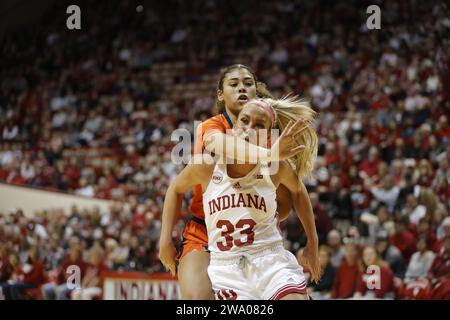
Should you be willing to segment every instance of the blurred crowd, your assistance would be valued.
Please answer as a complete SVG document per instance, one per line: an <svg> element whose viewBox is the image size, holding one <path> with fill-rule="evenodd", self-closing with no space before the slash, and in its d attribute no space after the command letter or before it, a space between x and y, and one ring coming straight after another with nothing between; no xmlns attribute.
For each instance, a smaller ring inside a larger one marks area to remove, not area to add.
<svg viewBox="0 0 450 320"><path fill-rule="evenodd" d="M82 31L68 31L65 27L65 1L58 1L53 9L43 17L43 24L32 31L12 33L1 38L0 88L0 181L12 184L73 193L81 196L115 200L119 203L105 213L93 208L73 208L71 212L44 210L27 218L20 209L0 213L0 285L6 298L36 297L85 299L97 296L103 270L163 271L156 255L161 211L167 185L182 167L171 162L171 134L177 127L193 131L194 120L203 120L212 115L216 85L221 67L236 63L249 64L277 98L291 92L309 98L320 116L316 127L320 138L319 153L313 178L305 181L314 207L325 273L321 282L310 287L320 298L370 297L387 298L450 297L449 225L450 193L450 127L448 121L450 113L450 7L446 2L396 1L380 3L382 18L381 30L368 30L365 23L368 3L356 1L322 4L314 1L205 1L191 2L168 0L161 3L144 3L144 10L138 13L132 1L112 1L82 5ZM282 226L288 249L299 254L305 241L298 219L292 214ZM68 293L63 284L66 276L63 267L75 261L83 271L83 284L90 290ZM381 266L382 289L365 290L361 284L370 265ZM186 204L179 223L181 229L186 213Z"/></svg>

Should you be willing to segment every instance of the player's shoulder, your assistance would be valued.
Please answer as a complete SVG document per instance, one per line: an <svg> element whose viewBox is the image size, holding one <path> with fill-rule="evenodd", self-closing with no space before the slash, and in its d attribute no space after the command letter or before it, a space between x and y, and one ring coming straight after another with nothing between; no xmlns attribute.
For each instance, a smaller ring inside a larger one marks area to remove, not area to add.
<svg viewBox="0 0 450 320"><path fill-rule="evenodd" d="M277 171L276 176L281 181L287 182L288 181L293 181L292 179L298 180L297 179L297 175L294 169L291 164L288 161L284 160L279 162L279 166Z"/></svg>
<svg viewBox="0 0 450 320"><path fill-rule="evenodd" d="M198 132L204 133L210 131L215 131L226 132L226 131L229 127L226 118L221 114L219 114L204 121L198 126L197 131Z"/></svg>
<svg viewBox="0 0 450 320"><path fill-rule="evenodd" d="M212 117L202 122L202 125L212 125L221 124L226 127L227 121L224 115L223 114L219 114L217 115Z"/></svg>
<svg viewBox="0 0 450 320"><path fill-rule="evenodd" d="M189 163L189 169L197 175L208 174L213 170L216 164L214 161L214 159L210 154L206 153L203 153L199 154L194 154Z"/></svg>

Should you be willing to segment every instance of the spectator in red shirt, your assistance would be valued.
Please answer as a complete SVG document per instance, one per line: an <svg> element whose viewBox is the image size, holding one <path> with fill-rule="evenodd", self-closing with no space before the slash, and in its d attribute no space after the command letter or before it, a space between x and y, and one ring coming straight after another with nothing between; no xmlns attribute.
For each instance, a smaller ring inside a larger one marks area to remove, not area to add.
<svg viewBox="0 0 450 320"><path fill-rule="evenodd" d="M446 237L443 242L443 245L439 253L434 260L430 268L428 276L432 281L434 285L439 282L450 278L450 237Z"/></svg>
<svg viewBox="0 0 450 320"><path fill-rule="evenodd" d="M402 216L397 218L394 229L394 234L390 236L390 243L397 247L401 252L405 260L405 261L409 262L411 256L416 250L416 239L412 232L409 229L409 216Z"/></svg>
<svg viewBox="0 0 450 320"><path fill-rule="evenodd" d="M78 242L71 242L69 250L69 254L63 261L60 267L57 278L57 283L48 283L43 286L43 295L46 300L53 300L55 297L59 300L67 300L70 290L67 282L69 277L73 275L73 271L68 273L69 267L74 266L78 266L80 273L80 278L82 279L85 273L86 268L86 264L82 259L80 243Z"/></svg>
<svg viewBox="0 0 450 320"><path fill-rule="evenodd" d="M347 242L344 247L345 255L342 263L337 270L335 276L333 284L331 291L331 298L336 299L344 299L349 298L353 296L356 290L356 286L359 280L359 267L358 263L359 255L359 248L357 244L353 242Z"/></svg>
<svg viewBox="0 0 450 320"><path fill-rule="evenodd" d="M428 274L428 278L429 278L433 287L431 294L431 299L446 300L450 299L450 237L446 237L443 242L442 247L439 253L434 260L431 266Z"/></svg>
<svg viewBox="0 0 450 320"><path fill-rule="evenodd" d="M359 166L359 170L364 172L368 177L371 177L377 174L379 163L380 165L381 161L379 158L379 153L377 148L373 146L369 149L369 152L368 159L364 159Z"/></svg>
<svg viewBox="0 0 450 320"><path fill-rule="evenodd" d="M438 252L440 248L437 239L436 233L431 229L429 219L426 218L428 217L423 217L419 222L416 228L417 233L416 237L418 238L421 236L425 237L427 241L427 249L431 250L434 252Z"/></svg>
<svg viewBox="0 0 450 320"><path fill-rule="evenodd" d="M0 284L7 281L9 279L11 271L10 269L11 267L9 263L8 251L6 246L1 243L0 244Z"/></svg>
<svg viewBox="0 0 450 320"><path fill-rule="evenodd" d="M438 123L436 126L437 136L442 139L444 139L450 137L450 127L448 124L448 120L447 116L443 115L441 116L440 117Z"/></svg>
<svg viewBox="0 0 450 320"><path fill-rule="evenodd" d="M331 165L339 162L339 155L336 149L336 147L335 143L331 142L328 142L325 147L325 153L324 155L325 163L327 167Z"/></svg>
<svg viewBox="0 0 450 320"><path fill-rule="evenodd" d="M18 167L16 168L10 172L6 180L7 183L18 185L20 186L25 185L26 180L22 177L20 173L20 169Z"/></svg>
<svg viewBox="0 0 450 320"><path fill-rule="evenodd" d="M446 176L438 175L437 174L435 180L433 183L434 187L433 188L435 192L436 195L441 202L444 203L449 199L450 199L450 185Z"/></svg>
<svg viewBox="0 0 450 320"><path fill-rule="evenodd" d="M375 248L371 246L364 247L361 263L360 275L356 291L354 298L359 298L363 297L368 298L377 298L379 299L394 298L393 291L394 293L394 276L388 264L380 258ZM374 286L373 288L369 287L372 285Z"/></svg>
<svg viewBox="0 0 450 320"><path fill-rule="evenodd" d="M22 268L19 282L15 283L9 285L10 296L12 300L19 300L23 299L23 292L27 289L38 288L44 281L45 276L44 271L44 266L43 262L39 258L39 252L37 247L31 247L28 252L28 259L26 264Z"/></svg>
<svg viewBox="0 0 450 320"><path fill-rule="evenodd" d="M73 300L91 300L102 295L103 281L103 275L108 269L104 263L104 256L102 248L93 247L91 251L90 259L90 263L86 266L86 272L82 280L81 287L80 289L75 289L71 295Z"/></svg>
<svg viewBox="0 0 450 320"><path fill-rule="evenodd" d="M8 263L6 271L9 276L4 283L0 283L0 295L2 293L6 301L11 299L10 288L11 283L17 282L20 281L23 273L21 265L19 256L15 253L11 253L8 258Z"/></svg>

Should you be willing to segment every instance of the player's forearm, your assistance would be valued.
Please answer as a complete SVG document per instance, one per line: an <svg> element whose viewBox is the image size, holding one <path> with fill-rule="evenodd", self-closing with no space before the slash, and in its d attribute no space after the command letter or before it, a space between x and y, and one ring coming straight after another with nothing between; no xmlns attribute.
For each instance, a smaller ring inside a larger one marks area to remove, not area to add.
<svg viewBox="0 0 450 320"><path fill-rule="evenodd" d="M213 152L217 155L230 159L233 159L245 163L269 162L271 158L270 150L250 143L240 138L222 133L216 133L211 136L205 144L205 147L208 151Z"/></svg>
<svg viewBox="0 0 450 320"><path fill-rule="evenodd" d="M315 222L312 206L308 195L306 189L302 183L302 187L299 192L295 195L294 200L294 207L296 211L298 217L302 224L306 234L309 243L314 244L318 244L318 239Z"/></svg>
<svg viewBox="0 0 450 320"><path fill-rule="evenodd" d="M174 184L171 184L168 189L166 195L164 203L162 218L161 226L160 243L167 243L171 241L172 237L172 233L173 229L178 217L179 211L181 207L182 198L182 194L177 194L175 188Z"/></svg>

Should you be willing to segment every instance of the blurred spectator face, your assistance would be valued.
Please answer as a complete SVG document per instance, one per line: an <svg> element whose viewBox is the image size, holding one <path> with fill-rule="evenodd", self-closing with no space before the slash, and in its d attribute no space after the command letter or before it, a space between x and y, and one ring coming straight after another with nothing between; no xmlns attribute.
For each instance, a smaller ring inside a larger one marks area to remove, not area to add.
<svg viewBox="0 0 450 320"><path fill-rule="evenodd" d="M428 233L429 229L429 224L427 220L425 219L421 219L417 227L418 233L423 234L424 234Z"/></svg>
<svg viewBox="0 0 450 320"><path fill-rule="evenodd" d="M390 130L395 131L397 129L397 125L395 121L390 121L388 125L388 126Z"/></svg>
<svg viewBox="0 0 450 320"><path fill-rule="evenodd" d="M319 202L318 199L318 194L314 192L310 193L310 198L312 206L315 207L317 206Z"/></svg>
<svg viewBox="0 0 450 320"><path fill-rule="evenodd" d="M383 239L379 238L381 239L377 239L375 247L376 247L376 250L380 255L383 254L388 247L388 243L387 239Z"/></svg>
<svg viewBox="0 0 450 320"><path fill-rule="evenodd" d="M382 224L388 221L389 219L389 214L386 207L383 206L378 209L377 214L379 221L380 224Z"/></svg>
<svg viewBox="0 0 450 320"><path fill-rule="evenodd" d="M383 180L383 181L382 185L383 189L388 190L392 188L393 186L393 180L390 176L386 176Z"/></svg>
<svg viewBox="0 0 450 320"><path fill-rule="evenodd" d="M139 241L138 237L134 236L131 239L130 246L133 248L138 248L139 246Z"/></svg>
<svg viewBox="0 0 450 320"><path fill-rule="evenodd" d="M146 218L147 223L152 223L150 222L154 221L155 217L155 214L151 212L147 212L145 216Z"/></svg>
<svg viewBox="0 0 450 320"><path fill-rule="evenodd" d="M347 243L344 248L346 262L349 264L353 264L356 262L358 255L358 249L356 244L352 243Z"/></svg>
<svg viewBox="0 0 450 320"><path fill-rule="evenodd" d="M325 148L326 152L326 153L331 154L333 154L335 151L335 146L333 142L328 142L330 143L327 143Z"/></svg>
<svg viewBox="0 0 450 320"><path fill-rule="evenodd" d="M85 250L88 249L89 246L87 240L83 239L81 242L81 250Z"/></svg>
<svg viewBox="0 0 450 320"><path fill-rule="evenodd" d="M447 215L447 211L445 207L442 203L438 203L438 204L437 208L433 217L433 223L436 225L440 225Z"/></svg>
<svg viewBox="0 0 450 320"><path fill-rule="evenodd" d="M408 207L413 208L415 208L417 205L417 200L414 196L413 194L409 194L407 197L407 203Z"/></svg>
<svg viewBox="0 0 450 320"><path fill-rule="evenodd" d="M10 254L9 258L9 262L13 267L14 268L18 267L20 263L20 261L19 257L15 254Z"/></svg>
<svg viewBox="0 0 450 320"><path fill-rule="evenodd" d="M375 248L369 246L365 248L363 252L363 261L366 266L375 265L377 261L377 253L375 249Z"/></svg>
<svg viewBox="0 0 450 320"><path fill-rule="evenodd" d="M339 232L336 230L332 230L328 233L327 240L327 244L332 248L337 248L340 246L341 242L341 238Z"/></svg>
<svg viewBox="0 0 450 320"><path fill-rule="evenodd" d="M450 261L450 236L447 235L443 240L442 246L440 252L439 251L440 256L445 258L448 261L446 262Z"/></svg>
<svg viewBox="0 0 450 320"><path fill-rule="evenodd" d="M398 159L394 160L393 160L391 167L392 167L392 173L395 174L401 174L403 167L402 161Z"/></svg>
<svg viewBox="0 0 450 320"><path fill-rule="evenodd" d="M223 80L223 88L218 90L218 100L223 101L233 114L237 115L241 110L244 104L250 100L256 97L256 85L255 80L253 76L247 69L243 68L238 68L232 70L226 74Z"/></svg>
<svg viewBox="0 0 450 320"><path fill-rule="evenodd" d="M120 244L123 246L128 246L130 241L130 235L128 233L124 232L121 235L120 240Z"/></svg>
<svg viewBox="0 0 450 320"><path fill-rule="evenodd" d="M79 238L75 236L73 237L71 237L69 241L69 246L70 250L72 248L80 248L81 244L81 242Z"/></svg>
<svg viewBox="0 0 450 320"><path fill-rule="evenodd" d="M448 169L449 164L448 159L444 158L442 158L439 163L439 168L444 171Z"/></svg>
<svg viewBox="0 0 450 320"><path fill-rule="evenodd" d="M103 260L103 252L101 250L97 249L93 249L91 253L91 263L94 265L98 265L102 264Z"/></svg>
<svg viewBox="0 0 450 320"><path fill-rule="evenodd" d="M105 240L105 246L108 251L108 252L112 252L116 247L117 249L117 244L116 240L113 239L113 238L109 238Z"/></svg>
<svg viewBox="0 0 450 320"><path fill-rule="evenodd" d="M28 256L31 260L33 262L37 261L39 258L39 252L37 248L38 247L31 247L28 251Z"/></svg>
<svg viewBox="0 0 450 320"><path fill-rule="evenodd" d="M444 232L446 237L450 237L450 223L448 223L446 222L443 227ZM445 218L448 219L445 221L448 221L449 218Z"/></svg>
<svg viewBox="0 0 450 320"><path fill-rule="evenodd" d="M2 258L6 256L7 254L7 250L6 246L1 243L0 244L0 258Z"/></svg>
<svg viewBox="0 0 450 320"><path fill-rule="evenodd" d="M358 170L356 166L352 165L349 169L349 175L352 177L357 177L358 175Z"/></svg>
<svg viewBox="0 0 450 320"><path fill-rule="evenodd" d="M74 262L79 260L81 256L81 251L79 247L78 246L69 249L69 256L70 260Z"/></svg>
<svg viewBox="0 0 450 320"><path fill-rule="evenodd" d="M420 237L417 242L417 250L421 252L425 252L427 248L427 241L425 237Z"/></svg>
<svg viewBox="0 0 450 320"><path fill-rule="evenodd" d="M407 230L407 226L406 226L404 221L396 221L395 226L395 233L398 234L405 232Z"/></svg>
<svg viewBox="0 0 450 320"><path fill-rule="evenodd" d="M420 163L419 167L420 173L423 176L427 176L431 173L431 169L429 164L427 160L421 160Z"/></svg>
<svg viewBox="0 0 450 320"><path fill-rule="evenodd" d="M440 127L442 128L446 128L448 125L448 120L446 116L445 115L441 115L443 116L440 116L439 121L439 123L438 121Z"/></svg>
<svg viewBox="0 0 450 320"><path fill-rule="evenodd" d="M430 149L436 149L438 145L438 142L435 135L431 135L429 138L429 141Z"/></svg>
<svg viewBox="0 0 450 320"><path fill-rule="evenodd" d="M378 156L378 151L376 147L371 147L369 151L369 155L368 158L369 162L375 162L377 160Z"/></svg>
<svg viewBox="0 0 450 320"><path fill-rule="evenodd" d="M86 178L82 177L84 178L80 178L79 181L79 187L81 188L86 187L88 182Z"/></svg>
<svg viewBox="0 0 450 320"><path fill-rule="evenodd" d="M319 251L319 261L322 268L322 269L326 267L329 264L330 258L331 253L329 248L327 247L322 246Z"/></svg>
<svg viewBox="0 0 450 320"><path fill-rule="evenodd" d="M336 192L340 190L340 186L341 186L340 182L340 178L337 176L333 176L330 181L330 188L332 191L336 191Z"/></svg>
<svg viewBox="0 0 450 320"><path fill-rule="evenodd" d="M383 176L385 176L388 172L388 168L389 168L386 162L382 162L378 167L377 172L378 175L382 177Z"/></svg>

